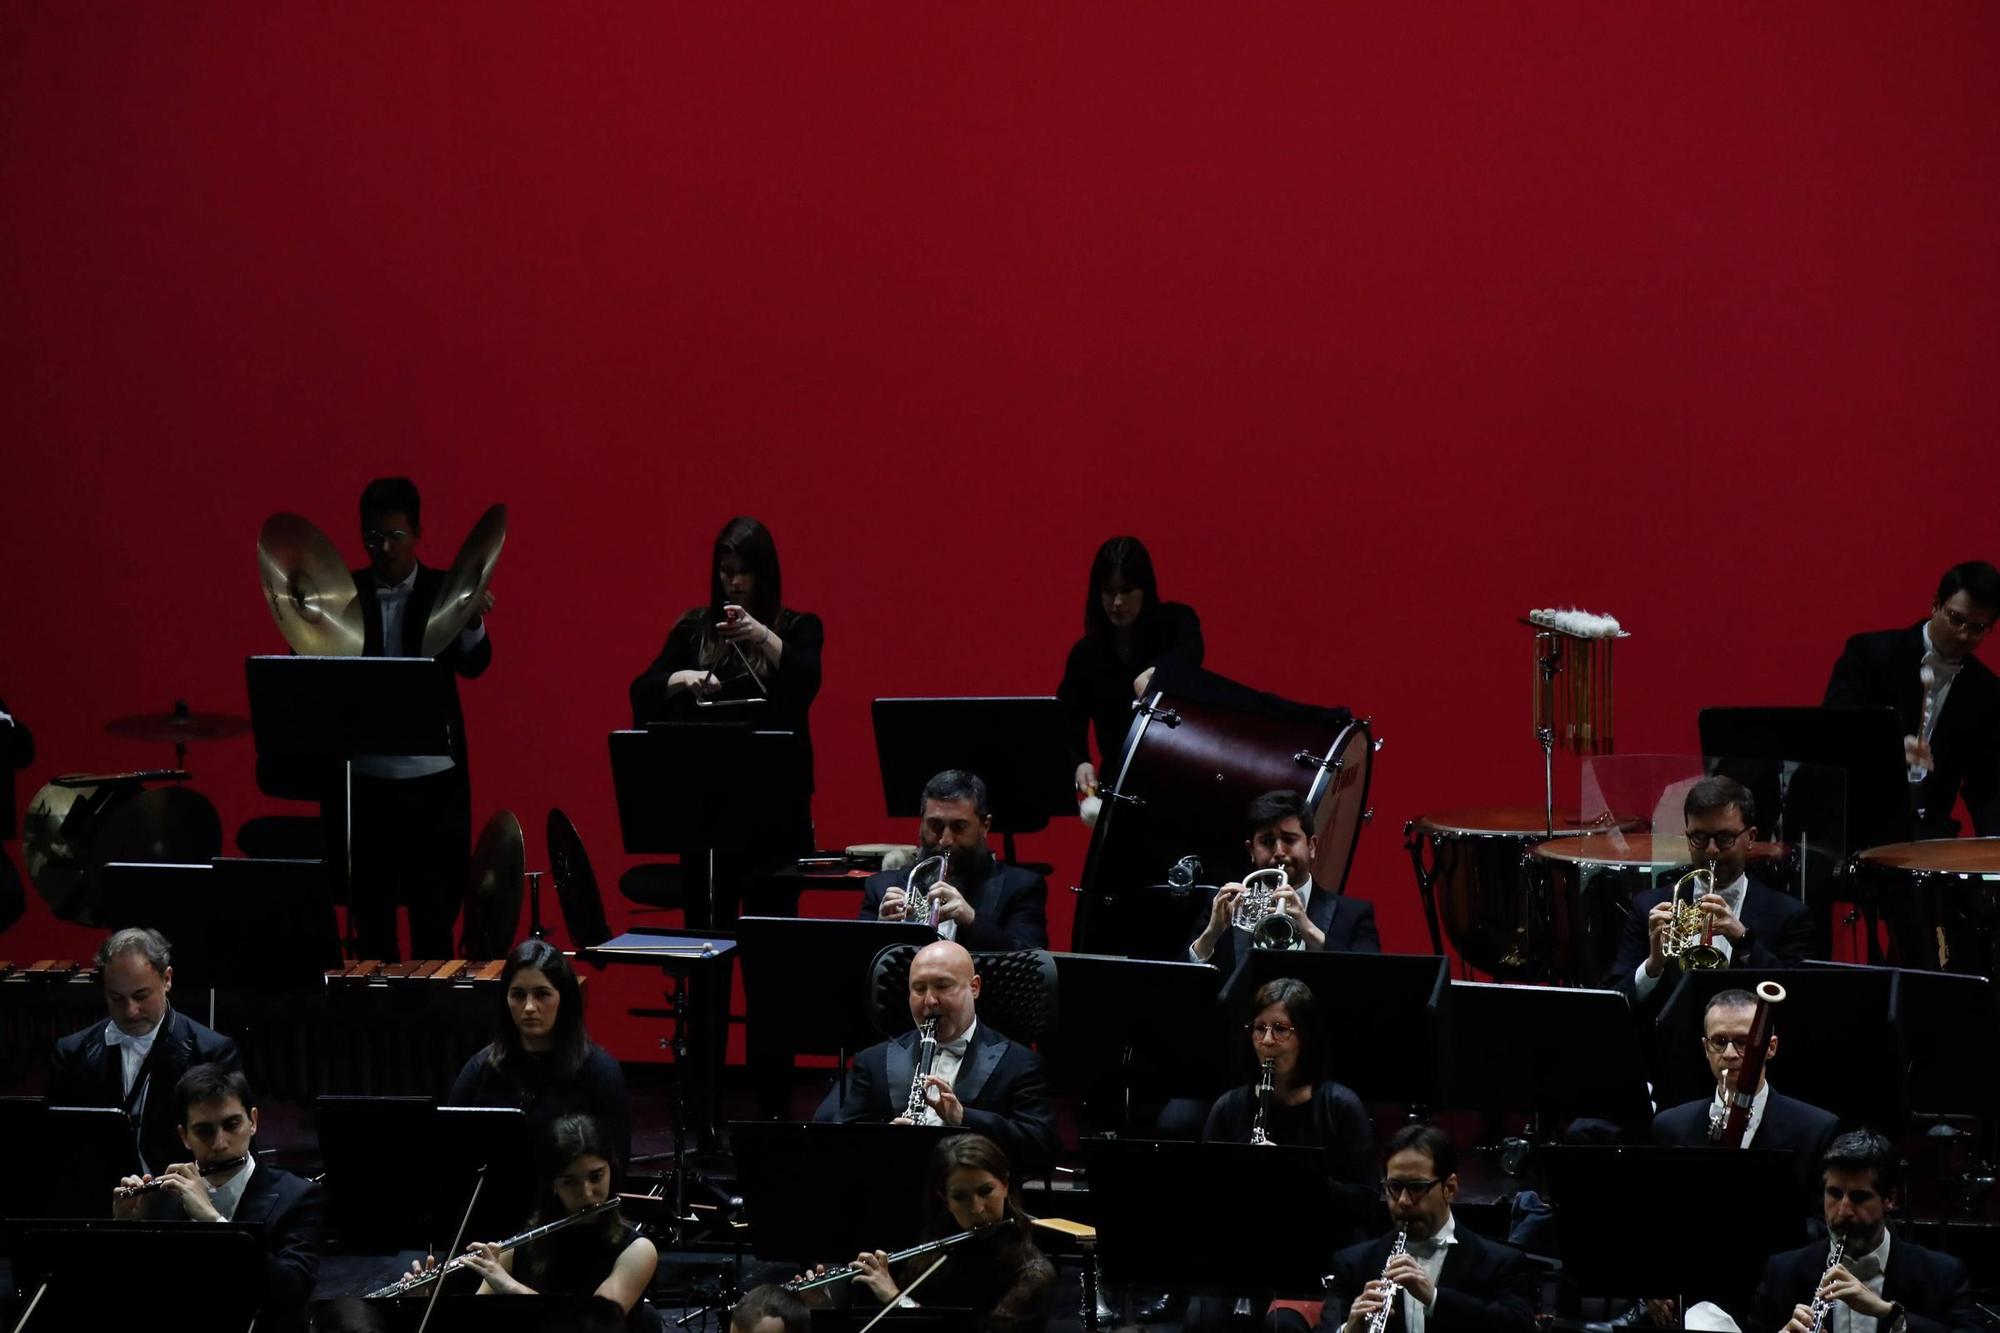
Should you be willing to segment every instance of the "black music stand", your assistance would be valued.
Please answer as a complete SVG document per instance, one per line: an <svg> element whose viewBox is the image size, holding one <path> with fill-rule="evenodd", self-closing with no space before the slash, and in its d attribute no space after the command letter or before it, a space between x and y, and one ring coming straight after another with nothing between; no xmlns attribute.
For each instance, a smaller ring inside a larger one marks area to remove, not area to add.
<svg viewBox="0 0 2000 1333"><path fill-rule="evenodd" d="M1556 1221L1556 1247L1566 1283L1580 1295L1614 1297L1683 1295L1689 1303L1706 1299L1736 1310L1754 1290L1769 1256L1803 1244L1796 1165L1791 1153L1752 1149L1728 1152L1705 1148L1552 1145L1538 1148ZM1580 1219L1581 1225L1563 1226L1565 1216Z"/></svg>
<svg viewBox="0 0 2000 1333"><path fill-rule="evenodd" d="M19 1326L32 1333L44 1330L102 1327L118 1293L143 1293L146 1320L164 1328L250 1329L264 1290L265 1245L261 1227L228 1223L118 1221L108 1219L0 1222L0 1251L11 1256L15 1286L31 1301L39 1287L44 1290L30 1320Z"/></svg>
<svg viewBox="0 0 2000 1333"><path fill-rule="evenodd" d="M1846 1123L1871 1125L1894 1136L1908 1119L1908 1088L1899 1012L1901 976L1897 969L1871 967L1823 968L1685 970L1656 1020L1656 1079L1663 1106L1712 1096L1716 1084L1701 1051L1703 1014L1710 998L1726 989L1754 991L1760 982L1772 981L1784 986L1788 998L1773 1011L1780 1049L1766 1076L1784 1092L1835 1113Z"/></svg>
<svg viewBox="0 0 2000 1333"><path fill-rule="evenodd" d="M1896 968L1897 1018L1909 1069L1909 1105L1913 1112L1979 1117L1991 1100L1986 1080L2000 1063L2000 988L1981 975ZM1840 972L1862 968L1859 964L1806 960L1802 967Z"/></svg>
<svg viewBox="0 0 2000 1333"><path fill-rule="evenodd" d="M273 761L281 767L307 760L341 764L343 824L340 871L348 882L352 940L353 759L365 756L442 756L451 754L451 686L447 668L430 658L267 655L245 658L246 684L258 761Z"/></svg>
<svg viewBox="0 0 2000 1333"><path fill-rule="evenodd" d="M593 1322L592 1297L537 1294L510 1297L501 1302L469 1293L438 1295L433 1309L428 1286L409 1296L368 1301L367 1305L381 1317L384 1333L415 1333L421 1326L431 1333L547 1333L551 1330L578 1330L602 1327L601 1322ZM315 1312L330 1307L332 1302L314 1302ZM428 1309L428 1325L423 1323Z"/></svg>
<svg viewBox="0 0 2000 1333"><path fill-rule="evenodd" d="M1149 1099L1179 1096L1209 1101L1226 1086L1227 1020L1217 996L1221 974L1207 964L1126 958L1121 956L1056 953L1055 958L1060 996L1056 1032L1043 1050L1051 1082L1058 1090L1117 1106L1116 1129L1130 1130L1135 1090Z"/></svg>
<svg viewBox="0 0 2000 1333"><path fill-rule="evenodd" d="M1097 1255L1105 1280L1183 1291L1194 1289L1266 1290L1318 1299L1328 1258L1345 1238L1344 1220L1332 1201L1323 1148L1091 1138L1082 1143L1098 1234ZM1202 1211L1213 1218L1284 1218L1283 1225L1206 1227L1189 1225L1189 1182L1198 1182Z"/></svg>
<svg viewBox="0 0 2000 1333"><path fill-rule="evenodd" d="M987 1324L989 1316L986 1312L929 1305L911 1309L894 1308L885 1314L872 1298L863 1305L846 1308L813 1308L810 1312L812 1333L860 1333L879 1317L873 1327L897 1333L968 1333ZM920 1303L924 1292L920 1287L913 1303Z"/></svg>
<svg viewBox="0 0 2000 1333"><path fill-rule="evenodd" d="M1248 985L1241 988L1240 1004L1252 1005L1257 988L1280 977L1293 977L1309 986L1323 1013L1340 1017L1328 1026L1332 1071L1365 1102L1393 1102L1420 1108L1435 1103L1437 1092L1439 1016L1450 985L1449 961L1441 956L1377 954L1328 951L1284 951L1256 948L1249 951ZM1230 1015L1246 1021L1255 1015L1246 1012Z"/></svg>
<svg viewBox="0 0 2000 1333"><path fill-rule="evenodd" d="M1587 1117L1641 1126L1651 1121L1641 1037L1625 997L1617 991L1479 982L1451 981L1439 1012L1439 1089L1447 1108L1532 1107L1544 1133L1577 1117Z"/></svg>
<svg viewBox="0 0 2000 1333"><path fill-rule="evenodd" d="M915 819L922 815L920 793L931 777L950 768L976 773L987 785L994 831L1001 833L1004 860L1018 864L1013 835L1043 831L1052 817L1077 815L1077 804L1064 711L1055 696L1028 697L875 698L871 708L886 809L889 817Z"/></svg>
<svg viewBox="0 0 2000 1333"><path fill-rule="evenodd" d="M910 1246L920 1237L929 1203L925 1195L930 1157L938 1141L964 1131L938 1126L738 1121L729 1126L738 1172L738 1182L753 1230L753 1250L761 1259L839 1264L865 1248L892 1251ZM842 1208L826 1208L829 1197L844 1200Z"/></svg>
<svg viewBox="0 0 2000 1333"><path fill-rule="evenodd" d="M327 862L315 860L272 860L220 857L203 864L109 863L105 868L105 926L150 926L173 939L176 981L186 988L268 993L321 993L327 969L340 967L342 958Z"/></svg>
<svg viewBox="0 0 2000 1333"><path fill-rule="evenodd" d="M121 1176L138 1172L134 1126L120 1108L48 1106L40 1097L0 1097L0 1141L33 1147L14 1158L20 1177L10 1186L6 1214L13 1217L109 1217L112 1190Z"/></svg>
<svg viewBox="0 0 2000 1333"><path fill-rule="evenodd" d="M448 1245L481 1166L490 1168L466 1232L470 1239L495 1239L516 1233L533 1208L538 1190L532 1134L526 1113L516 1108L437 1107L430 1098L321 1095L315 1103L315 1123L327 1176L327 1220L349 1249L397 1250ZM379 1191L368 1184L380 1172L384 1152L393 1150L425 1164L424 1207L383 1209Z"/></svg>

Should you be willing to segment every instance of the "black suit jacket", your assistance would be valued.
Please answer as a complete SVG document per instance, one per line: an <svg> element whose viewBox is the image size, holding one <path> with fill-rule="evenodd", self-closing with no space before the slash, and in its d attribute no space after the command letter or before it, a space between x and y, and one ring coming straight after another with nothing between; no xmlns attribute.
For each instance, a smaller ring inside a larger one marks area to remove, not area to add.
<svg viewBox="0 0 2000 1333"><path fill-rule="evenodd" d="M140 1080L149 1080L133 1157L127 1163L107 1164L108 1175L114 1177L139 1171L138 1152L143 1152L146 1165L155 1175L172 1163L189 1160L190 1154L178 1137L174 1089L180 1078L194 1065L215 1062L234 1069L240 1062L234 1041L171 1008L141 1070ZM55 1046L46 1096L51 1105L121 1107L124 1103L121 1055L103 1042L106 1020L100 1019L88 1028L60 1039Z"/></svg>
<svg viewBox="0 0 2000 1333"><path fill-rule="evenodd" d="M1306 906L1306 915L1326 936L1326 951L1381 953L1374 904L1370 901L1338 895L1315 883ZM1208 961L1220 970L1225 978L1235 978L1249 951L1249 940L1243 933L1232 928L1224 933ZM1216 893L1210 891L1204 897L1198 920L1205 927ZM1199 926L1189 940L1190 947L1201 931Z"/></svg>
<svg viewBox="0 0 2000 1333"><path fill-rule="evenodd" d="M1956 799L1962 794L1980 835L2000 835L2000 678L1980 660L1969 656L1953 681L1933 727L1932 746L1935 768L1918 791L1917 802L1926 812L1926 824L1949 819ZM1919 674L1924 653L1922 631L1925 621L1908 628L1859 634L1849 639L1832 672L1823 701L1826 706L1891 706L1902 719L1906 734L1916 735L1921 723L1923 691Z"/></svg>
<svg viewBox="0 0 2000 1333"><path fill-rule="evenodd" d="M977 1024L953 1089L964 1107L964 1126L999 1143L1020 1175L1041 1171L1053 1164L1058 1145L1054 1113L1042 1061L1038 1053L1005 1037L983 1021ZM856 1056L838 1105L822 1106L819 1118L844 1123L870 1121L887 1122L904 1113L915 1071L915 1030L865 1049Z"/></svg>
<svg viewBox="0 0 2000 1333"><path fill-rule="evenodd" d="M262 1307L257 1326L261 1329L304 1329L306 1305L316 1281L323 1224L323 1201L320 1186L286 1171L260 1163L253 1169L231 1222L260 1228L264 1235L267 1253ZM162 1190L148 1207L149 1220L174 1221L186 1218L178 1198Z"/></svg>
<svg viewBox="0 0 2000 1333"><path fill-rule="evenodd" d="M1533 1328L1538 1291L1536 1273L1520 1250L1487 1240L1469 1230L1461 1219L1455 1227L1455 1243L1447 1247L1434 1305L1424 1316L1425 1333L1526 1333ZM1352 1304L1366 1283L1381 1276L1393 1238L1384 1236L1336 1252L1331 1263L1333 1279L1318 1327L1321 1333L1333 1333L1341 1327ZM1390 1328L1402 1327L1400 1312L1391 1321Z"/></svg>
<svg viewBox="0 0 2000 1333"><path fill-rule="evenodd" d="M1811 1197L1818 1199L1819 1160L1839 1129L1838 1118L1831 1112L1771 1090L1752 1147L1758 1150L1784 1151L1794 1154L1802 1184L1810 1187ZM1699 1099L1663 1110L1652 1120L1651 1139L1655 1145L1674 1147L1704 1147L1708 1145L1708 1120L1712 1099Z"/></svg>
<svg viewBox="0 0 2000 1333"><path fill-rule="evenodd" d="M32 733L17 719L10 723L0 723L0 841L15 836L17 815L14 771L34 762L35 748ZM4 698L0 699L0 712L8 712Z"/></svg>
<svg viewBox="0 0 2000 1333"><path fill-rule="evenodd" d="M1041 875L997 860L985 882L963 893L976 916L972 925L960 927L955 939L968 950L1001 951L1049 948L1046 914L1047 884ZM886 890L904 886L907 871L883 871L867 878L858 918L876 920Z"/></svg>
<svg viewBox="0 0 2000 1333"><path fill-rule="evenodd" d="M1803 903L1784 893L1765 887L1750 877L1739 918L1750 932L1748 951L1736 947L1731 956L1731 967L1775 968L1796 964L1809 956L1813 943L1812 922ZM1624 933L1606 985L1627 995L1638 1011L1649 1012L1665 1002L1681 972L1677 960L1666 958L1660 980L1642 1003L1638 997L1633 975L1649 953L1647 918L1653 906L1668 899L1671 887L1651 887L1633 894Z"/></svg>
<svg viewBox="0 0 2000 1333"><path fill-rule="evenodd" d="M1901 1233L1893 1236L1881 1294L1885 1300L1902 1303L1907 1308L1909 1333L1944 1333L1948 1330L1971 1330L1980 1327L1969 1291L1968 1270L1960 1259L1910 1243ZM1750 1328L1758 1333L1774 1333L1785 1326L1795 1305L1809 1304L1826 1267L1829 1245L1825 1240L1771 1257L1756 1293Z"/></svg>

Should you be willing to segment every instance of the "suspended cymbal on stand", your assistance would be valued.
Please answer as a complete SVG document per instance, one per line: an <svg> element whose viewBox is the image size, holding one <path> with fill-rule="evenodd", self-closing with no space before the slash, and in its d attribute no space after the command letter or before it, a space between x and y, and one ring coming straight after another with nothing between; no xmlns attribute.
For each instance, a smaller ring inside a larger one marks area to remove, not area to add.
<svg viewBox="0 0 2000 1333"><path fill-rule="evenodd" d="M222 830L216 809L203 795L185 786L165 786L144 790L147 781L186 778L181 771L150 771L101 775L74 775L56 779L37 792L23 819L23 852L30 878L58 918L88 925L100 924L103 868L113 862L204 863L221 852Z"/></svg>
<svg viewBox="0 0 2000 1333"><path fill-rule="evenodd" d="M437 657L479 616L479 602L488 588L506 537L507 513L505 504L495 504L487 510L463 543L439 592L425 628L422 644L423 655Z"/></svg>
<svg viewBox="0 0 2000 1333"><path fill-rule="evenodd" d="M504 957L515 944L522 910L525 863L524 833L516 815L503 809L489 819L478 837L471 860L469 890L465 901L462 946L468 959L492 959Z"/></svg>
<svg viewBox="0 0 2000 1333"><path fill-rule="evenodd" d="M282 511L265 520L258 543L259 570L266 601L282 635L295 652L309 656L354 656L362 653L364 634L356 584L332 542L303 516Z"/></svg>

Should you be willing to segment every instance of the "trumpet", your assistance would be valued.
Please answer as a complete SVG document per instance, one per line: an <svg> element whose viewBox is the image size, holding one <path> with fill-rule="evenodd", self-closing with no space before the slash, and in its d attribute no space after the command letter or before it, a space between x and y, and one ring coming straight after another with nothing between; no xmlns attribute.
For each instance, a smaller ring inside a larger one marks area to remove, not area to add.
<svg viewBox="0 0 2000 1333"><path fill-rule="evenodd" d="M582 1221L597 1217L620 1206L620 1195L613 1194L603 1202L581 1209L553 1222L536 1227L498 1243L497 1248L504 1252L513 1250ZM460 1255L423 1272L406 1275L389 1284L365 1294L365 1299L380 1299L404 1296L463 1268L468 1261L466 1255Z"/></svg>
<svg viewBox="0 0 2000 1333"><path fill-rule="evenodd" d="M925 1115L930 1109L926 1079L932 1074L938 1049L937 1031L938 1019L933 1017L924 1020L918 1031L918 1042L912 1082L906 1104L905 1117L914 1123L923 1123Z"/></svg>
<svg viewBox="0 0 2000 1333"><path fill-rule="evenodd" d="M1387 1284L1387 1289L1383 1294L1381 1306L1369 1316L1366 1333L1384 1333L1402 1289L1399 1285L1388 1278L1388 1268L1395 1258L1407 1252L1408 1227L1399 1227L1387 1257L1381 1280Z"/></svg>
<svg viewBox="0 0 2000 1333"><path fill-rule="evenodd" d="M1815 1288L1815 1294L1809 1306L1809 1333L1823 1333L1833 1301L1819 1294L1820 1288L1824 1287L1833 1270L1841 1266L1844 1258L1845 1235L1835 1231L1829 1253L1827 1266Z"/></svg>
<svg viewBox="0 0 2000 1333"><path fill-rule="evenodd" d="M1273 1143L1267 1132L1267 1113L1274 1091L1274 1077L1275 1061L1267 1060L1262 1062L1257 1090L1257 1100L1250 1141L1254 1145L1263 1146Z"/></svg>
<svg viewBox="0 0 2000 1333"><path fill-rule="evenodd" d="M1684 970L1703 970L1727 967L1729 958L1713 944L1713 919L1699 905L1700 899L1716 891L1715 863L1712 859L1707 867L1690 870L1676 881L1671 894L1672 916L1661 945L1663 955L1678 960Z"/></svg>
<svg viewBox="0 0 2000 1333"><path fill-rule="evenodd" d="M114 1199L122 1200L153 1193L165 1187L170 1177L166 1172L139 1185L130 1187L120 1186L113 1189ZM243 1165L248 1155L240 1155L235 1157L202 1164L198 1169L198 1174L203 1178L232 1170Z"/></svg>
<svg viewBox="0 0 2000 1333"><path fill-rule="evenodd" d="M1249 873L1242 881L1244 891L1232 914L1232 925L1249 933L1255 946L1272 949L1294 951L1304 949L1304 937L1298 926L1276 901L1276 894L1290 886L1286 872L1282 867L1274 866Z"/></svg>
<svg viewBox="0 0 2000 1333"><path fill-rule="evenodd" d="M905 881L905 920L935 928L938 924L938 903L930 894L938 884L946 882L951 870L950 852L941 852L918 861L911 866Z"/></svg>

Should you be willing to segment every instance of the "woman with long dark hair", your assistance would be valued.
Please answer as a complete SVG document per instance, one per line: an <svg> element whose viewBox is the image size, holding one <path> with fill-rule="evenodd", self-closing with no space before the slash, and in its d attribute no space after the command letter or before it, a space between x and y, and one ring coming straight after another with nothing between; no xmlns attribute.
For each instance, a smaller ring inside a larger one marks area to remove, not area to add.
<svg viewBox="0 0 2000 1333"><path fill-rule="evenodd" d="M1105 768L1115 767L1132 718L1132 702L1147 693L1155 668L1170 658L1194 667L1203 661L1204 647L1198 615L1183 603L1161 602L1151 556L1137 536L1117 536L1105 542L1096 553L1090 569L1084 615L1084 634L1071 648L1057 693L1067 713L1075 783L1079 794L1089 794L1097 784L1098 769L1091 761L1087 732L1095 730L1098 753Z"/></svg>
<svg viewBox="0 0 2000 1333"><path fill-rule="evenodd" d="M629 1156L630 1106L620 1065L587 1036L581 986L567 958L546 941L530 938L511 950L503 966L493 1040L464 1065L444 1104L449 1106L520 1107L540 1127L566 1115L587 1114L594 1118L621 1163Z"/></svg>
<svg viewBox="0 0 2000 1333"><path fill-rule="evenodd" d="M714 705L759 698L757 724L762 729L791 731L798 737L798 783L774 804L759 800L759 851L773 865L812 850L813 755L808 713L820 687L824 631L818 616L785 605L778 553L770 530L756 518L738 516L728 521L713 541L706 602L685 612L673 626L658 657L629 687L634 726L696 718ZM688 924L719 924L734 917L742 874L765 866L719 866L714 889L716 912L711 921L706 866L683 866Z"/></svg>
<svg viewBox="0 0 2000 1333"><path fill-rule="evenodd" d="M967 1230L982 1233L945 1252L944 1262L917 1290L912 1299L916 1304L976 1311L987 1328L1009 1333L1037 1333L1046 1326L1052 1305L1054 1267L1033 1243L1028 1217L1010 1191L1011 1165L999 1145L982 1135L967 1133L944 1138L932 1153L927 1185L930 1213L924 1239L939 1239ZM857 1255L855 1283L884 1304L892 1303L939 1258L932 1253L891 1266L884 1251Z"/></svg>
<svg viewBox="0 0 2000 1333"><path fill-rule="evenodd" d="M657 1249L613 1207L593 1218L582 1220L513 1250L501 1250L494 1242L475 1242L467 1248L465 1266L481 1276L480 1295L541 1295L593 1297L616 1305L628 1330L658 1330L659 1316L643 1300L657 1265ZM623 1176L618 1150L595 1120L586 1114L567 1114L552 1120L538 1136L536 1170L541 1189L537 1209L524 1231L544 1226L616 1198ZM429 1258L410 1271L422 1272L435 1262Z"/></svg>

